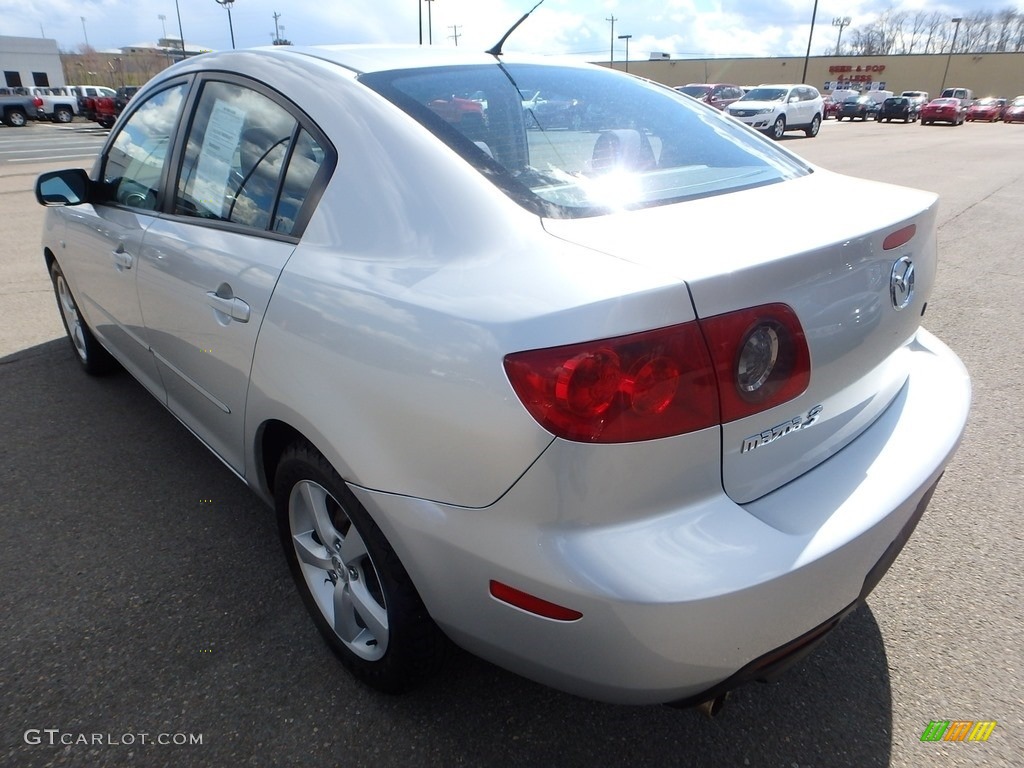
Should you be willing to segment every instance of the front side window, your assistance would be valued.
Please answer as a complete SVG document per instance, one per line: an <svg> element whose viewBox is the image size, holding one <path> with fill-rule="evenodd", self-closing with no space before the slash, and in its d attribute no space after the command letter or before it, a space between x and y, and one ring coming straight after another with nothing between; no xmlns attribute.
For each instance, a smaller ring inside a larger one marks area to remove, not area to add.
<svg viewBox="0 0 1024 768"><path fill-rule="evenodd" d="M717 112L704 109L673 89L599 68L505 63L382 72L364 75L359 80L407 112L517 201L542 215L556 217L595 215L616 209L655 205L781 181L810 172L806 167ZM785 97L786 89L773 89L773 95Z"/></svg>
<svg viewBox="0 0 1024 768"><path fill-rule="evenodd" d="M110 190L113 202L130 207L151 210L157 208L163 167L171 144L171 139L187 90L186 84L179 84L154 94L134 112L119 131L105 160L103 177Z"/></svg>

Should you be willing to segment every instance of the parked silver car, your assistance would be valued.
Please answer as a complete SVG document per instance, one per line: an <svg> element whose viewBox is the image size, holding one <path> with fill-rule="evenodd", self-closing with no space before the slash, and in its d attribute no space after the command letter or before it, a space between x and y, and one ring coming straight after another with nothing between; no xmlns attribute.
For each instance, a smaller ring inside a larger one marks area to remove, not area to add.
<svg viewBox="0 0 1024 768"><path fill-rule="evenodd" d="M671 90L603 67L433 48L288 47L207 54L170 67L131 99L93 169L43 173L36 194L47 209L41 248L76 357L90 374L121 364L276 512L284 550L311 615L342 661L359 679L382 690L401 691L439 667L448 639L508 669L567 691L608 701L698 703L786 666L861 603L908 539L962 435L971 397L968 376L955 355L919 325L936 277L936 196L816 169L743 125ZM565 95L587 111L584 126L550 131L540 115L524 116L521 87ZM834 200L859 200L857 217L824 216ZM724 239L740 219L746 231Z"/></svg>

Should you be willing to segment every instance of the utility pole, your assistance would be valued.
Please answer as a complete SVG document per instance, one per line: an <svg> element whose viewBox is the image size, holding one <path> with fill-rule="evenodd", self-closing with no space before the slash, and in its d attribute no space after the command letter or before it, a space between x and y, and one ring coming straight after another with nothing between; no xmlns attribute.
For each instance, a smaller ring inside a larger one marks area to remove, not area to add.
<svg viewBox="0 0 1024 768"><path fill-rule="evenodd" d="M610 56L609 67L614 69L614 43L615 39L614 26L617 19L612 15L605 20L611 22L610 47Z"/></svg>
<svg viewBox="0 0 1024 768"><path fill-rule="evenodd" d="M453 39L456 47L458 47L458 40L460 36L459 29L461 29L461 25L450 25L449 28L453 30L453 34L449 35L449 39Z"/></svg>
<svg viewBox="0 0 1024 768"><path fill-rule="evenodd" d="M80 16L81 20L83 29L83 33L85 40L85 45L87 49L90 48L86 28L86 19L84 16Z"/></svg>
<svg viewBox="0 0 1024 768"><path fill-rule="evenodd" d="M281 17L281 15L275 11L272 15L275 23L275 27L274 44L279 46L280 42L280 31L278 21Z"/></svg>
<svg viewBox="0 0 1024 768"><path fill-rule="evenodd" d="M428 12L428 44L432 46L432 2L435 0L426 0Z"/></svg>
<svg viewBox="0 0 1024 768"><path fill-rule="evenodd" d="M813 30L815 23L818 4L818 0L815 0L814 5L808 41L807 52L806 52L801 83L806 83L808 65L813 35Z"/></svg>

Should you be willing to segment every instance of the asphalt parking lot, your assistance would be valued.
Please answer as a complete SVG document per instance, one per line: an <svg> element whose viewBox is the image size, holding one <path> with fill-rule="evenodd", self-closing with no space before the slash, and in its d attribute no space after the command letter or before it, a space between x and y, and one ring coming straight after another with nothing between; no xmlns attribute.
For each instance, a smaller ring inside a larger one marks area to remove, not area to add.
<svg viewBox="0 0 1024 768"><path fill-rule="evenodd" d="M280 552L272 514L127 374L94 380L82 375L65 339L38 247L42 214L30 190L39 171L87 162L56 160L71 135L50 124L0 130L0 152L26 137L54 148L22 162L0 162L0 434L0 529L4 533L0 550L0 766L275 766L318 763L343 766L771 766L781 768L895 766L1017 766L1024 751L1024 580L1021 490L1024 486L1024 410L1019 393L1024 335L1017 310L1023 290L1024 125L973 124L957 127L829 121L813 141L795 133L779 143L827 169L939 192L940 275L923 322L961 356L973 376L974 404L967 434L914 536L871 598L814 653L775 683L736 690L718 719L707 720L692 710L602 705L553 691L457 653L442 676L420 691L394 699L358 686L337 664L304 612ZM934 720L996 721L987 742L921 742L922 731ZM792 211L780 232L809 216L837 219L860 215L859 200L823 200L816 211Z"/></svg>

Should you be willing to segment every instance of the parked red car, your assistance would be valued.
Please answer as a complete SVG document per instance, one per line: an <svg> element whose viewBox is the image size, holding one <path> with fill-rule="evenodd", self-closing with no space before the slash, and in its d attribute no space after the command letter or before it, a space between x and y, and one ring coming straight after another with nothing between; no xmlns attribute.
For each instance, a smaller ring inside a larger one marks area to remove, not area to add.
<svg viewBox="0 0 1024 768"><path fill-rule="evenodd" d="M945 122L954 125L962 125L966 119L967 109L957 98L936 98L921 108L920 116L922 126L937 122Z"/></svg>
<svg viewBox="0 0 1024 768"><path fill-rule="evenodd" d="M823 119L828 119L832 117L836 117L838 113L840 105L835 100L832 95L826 95L823 99Z"/></svg>
<svg viewBox="0 0 1024 768"><path fill-rule="evenodd" d="M971 121L983 121L994 122L1000 120L1007 105L1007 99L1003 98L986 97L977 100L968 108L966 120Z"/></svg>
<svg viewBox="0 0 1024 768"><path fill-rule="evenodd" d="M94 120L104 128L111 128L114 124L119 113L116 105L115 98L104 96L93 99L93 108Z"/></svg>
<svg viewBox="0 0 1024 768"><path fill-rule="evenodd" d="M1002 118L1005 123L1024 122L1024 95L1017 97L1007 105Z"/></svg>

